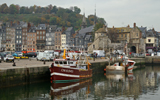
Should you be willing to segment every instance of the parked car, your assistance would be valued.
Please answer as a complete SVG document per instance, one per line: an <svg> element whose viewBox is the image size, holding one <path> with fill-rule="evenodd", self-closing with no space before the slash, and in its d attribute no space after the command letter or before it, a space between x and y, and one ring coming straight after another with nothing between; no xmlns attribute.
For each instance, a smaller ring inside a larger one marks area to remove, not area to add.
<svg viewBox="0 0 160 100"><path fill-rule="evenodd" d="M6 53L2 52L0 52L0 55L3 62L4 60L5 55L6 57Z"/></svg>
<svg viewBox="0 0 160 100"><path fill-rule="evenodd" d="M17 57L18 57L18 54L17 53L13 53L12 56Z"/></svg>
<svg viewBox="0 0 160 100"><path fill-rule="evenodd" d="M25 53L24 56L31 57L36 57L37 55L37 53L35 52L28 52L30 53Z"/></svg>
<svg viewBox="0 0 160 100"><path fill-rule="evenodd" d="M146 53L146 56L151 56L151 53Z"/></svg>
<svg viewBox="0 0 160 100"><path fill-rule="evenodd" d="M6 55L6 57L4 57L4 61L6 62L9 61L14 62L14 57L11 55Z"/></svg>
<svg viewBox="0 0 160 100"><path fill-rule="evenodd" d="M2 59L0 55L0 64L2 61Z"/></svg>
<svg viewBox="0 0 160 100"><path fill-rule="evenodd" d="M18 58L19 57L23 56L23 53L21 52L15 52L18 54Z"/></svg>

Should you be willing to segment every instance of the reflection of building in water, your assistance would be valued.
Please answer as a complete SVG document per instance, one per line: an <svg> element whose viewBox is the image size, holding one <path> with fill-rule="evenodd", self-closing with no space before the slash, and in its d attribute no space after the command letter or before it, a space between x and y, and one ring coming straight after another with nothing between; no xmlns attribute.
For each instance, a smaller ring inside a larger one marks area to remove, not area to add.
<svg viewBox="0 0 160 100"><path fill-rule="evenodd" d="M134 71L134 76L133 73L127 73L129 74L125 77L122 73L122 75L112 74L106 75L106 79L105 81L97 82L94 87L95 89L95 95L100 99L113 98L115 99L121 97L123 99L136 99L140 98L140 95L152 92L154 91L155 93L158 89L157 85L158 87L159 75L151 68L147 68L143 70L140 70ZM160 69L159 67L159 71L160 73Z"/></svg>
<svg viewBox="0 0 160 100"><path fill-rule="evenodd" d="M92 79L87 79L89 80L85 80L77 82L63 83L52 83L51 89L50 92L51 98L54 100L54 99L58 99L63 100L63 99L70 100L79 100L80 97L83 97L85 99L87 98L87 94L90 93L89 88L89 87L92 83Z"/></svg>

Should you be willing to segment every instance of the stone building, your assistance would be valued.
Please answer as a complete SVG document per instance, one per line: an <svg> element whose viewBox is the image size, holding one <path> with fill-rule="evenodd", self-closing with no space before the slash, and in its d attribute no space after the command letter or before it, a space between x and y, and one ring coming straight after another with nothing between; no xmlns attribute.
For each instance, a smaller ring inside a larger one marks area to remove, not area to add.
<svg viewBox="0 0 160 100"><path fill-rule="evenodd" d="M128 48L130 48L130 52L139 53L141 53L145 51L145 47L143 46L145 46L145 42L143 41L145 41L142 37L142 32L136 25L136 23L134 23L133 28L130 32L130 38L129 36L130 40L129 38Z"/></svg>
<svg viewBox="0 0 160 100"><path fill-rule="evenodd" d="M93 44L92 42L91 44L88 48L87 52L88 50L88 53L93 53L93 50L105 50L106 51L111 48L110 47L109 45L111 45L111 41L108 37L107 34L106 27L104 27L99 29L95 32L95 36Z"/></svg>

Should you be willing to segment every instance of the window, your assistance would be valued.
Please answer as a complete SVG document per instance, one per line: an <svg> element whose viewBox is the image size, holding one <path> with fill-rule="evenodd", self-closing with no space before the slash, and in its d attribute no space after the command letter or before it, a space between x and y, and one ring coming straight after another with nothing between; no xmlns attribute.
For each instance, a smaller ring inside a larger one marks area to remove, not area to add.
<svg viewBox="0 0 160 100"><path fill-rule="evenodd" d="M125 34L125 37L127 37L127 34Z"/></svg>
<svg viewBox="0 0 160 100"><path fill-rule="evenodd" d="M45 34L45 31L43 31L43 34Z"/></svg>
<svg viewBox="0 0 160 100"><path fill-rule="evenodd" d="M42 31L40 31L40 36L42 33Z"/></svg>
<svg viewBox="0 0 160 100"><path fill-rule="evenodd" d="M63 64L62 61L59 61L60 64Z"/></svg>
<svg viewBox="0 0 160 100"><path fill-rule="evenodd" d="M93 45L93 50L95 47L95 45Z"/></svg>
<svg viewBox="0 0 160 100"><path fill-rule="evenodd" d="M137 35L138 37L138 32Z"/></svg>
<svg viewBox="0 0 160 100"><path fill-rule="evenodd" d="M58 61L55 61L55 64L58 64Z"/></svg>
<svg viewBox="0 0 160 100"><path fill-rule="evenodd" d="M121 34L121 37L123 37L123 34Z"/></svg>
<svg viewBox="0 0 160 100"><path fill-rule="evenodd" d="M18 43L18 40L15 42Z"/></svg>
<svg viewBox="0 0 160 100"><path fill-rule="evenodd" d="M39 36L37 36L37 39L39 39Z"/></svg>
<svg viewBox="0 0 160 100"><path fill-rule="evenodd" d="M37 36L39 33L39 31L37 31Z"/></svg>
<svg viewBox="0 0 160 100"><path fill-rule="evenodd" d="M42 36L40 36L40 39L42 39Z"/></svg>
<svg viewBox="0 0 160 100"><path fill-rule="evenodd" d="M45 36L43 36L43 39L45 39Z"/></svg>
<svg viewBox="0 0 160 100"><path fill-rule="evenodd" d="M70 62L70 64L73 64L73 62Z"/></svg>
<svg viewBox="0 0 160 100"><path fill-rule="evenodd" d="M151 42L151 39L148 39L148 42Z"/></svg>

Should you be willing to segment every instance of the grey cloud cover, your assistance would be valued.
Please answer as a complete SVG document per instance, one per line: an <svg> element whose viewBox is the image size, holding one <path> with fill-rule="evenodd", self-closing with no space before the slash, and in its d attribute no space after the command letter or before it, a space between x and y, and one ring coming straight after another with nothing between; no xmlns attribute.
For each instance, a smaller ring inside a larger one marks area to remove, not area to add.
<svg viewBox="0 0 160 100"><path fill-rule="evenodd" d="M55 5L58 7L61 7L68 8L72 6L78 6L81 10L81 15L84 11L86 15L94 14L95 6L96 4L96 12L98 17L101 17L105 19L108 24L108 27L113 27L111 26L120 27L124 27L128 25L128 24L132 27L134 22L136 22L137 26L145 26L148 28L146 29L155 28L156 31L160 31L160 19L159 21L160 15L160 0L6 0L4 1L0 0L1 2L1 4L6 3L7 3L8 7L11 4L17 4L21 6L31 6L35 5L40 6L46 6L50 4Z"/></svg>

